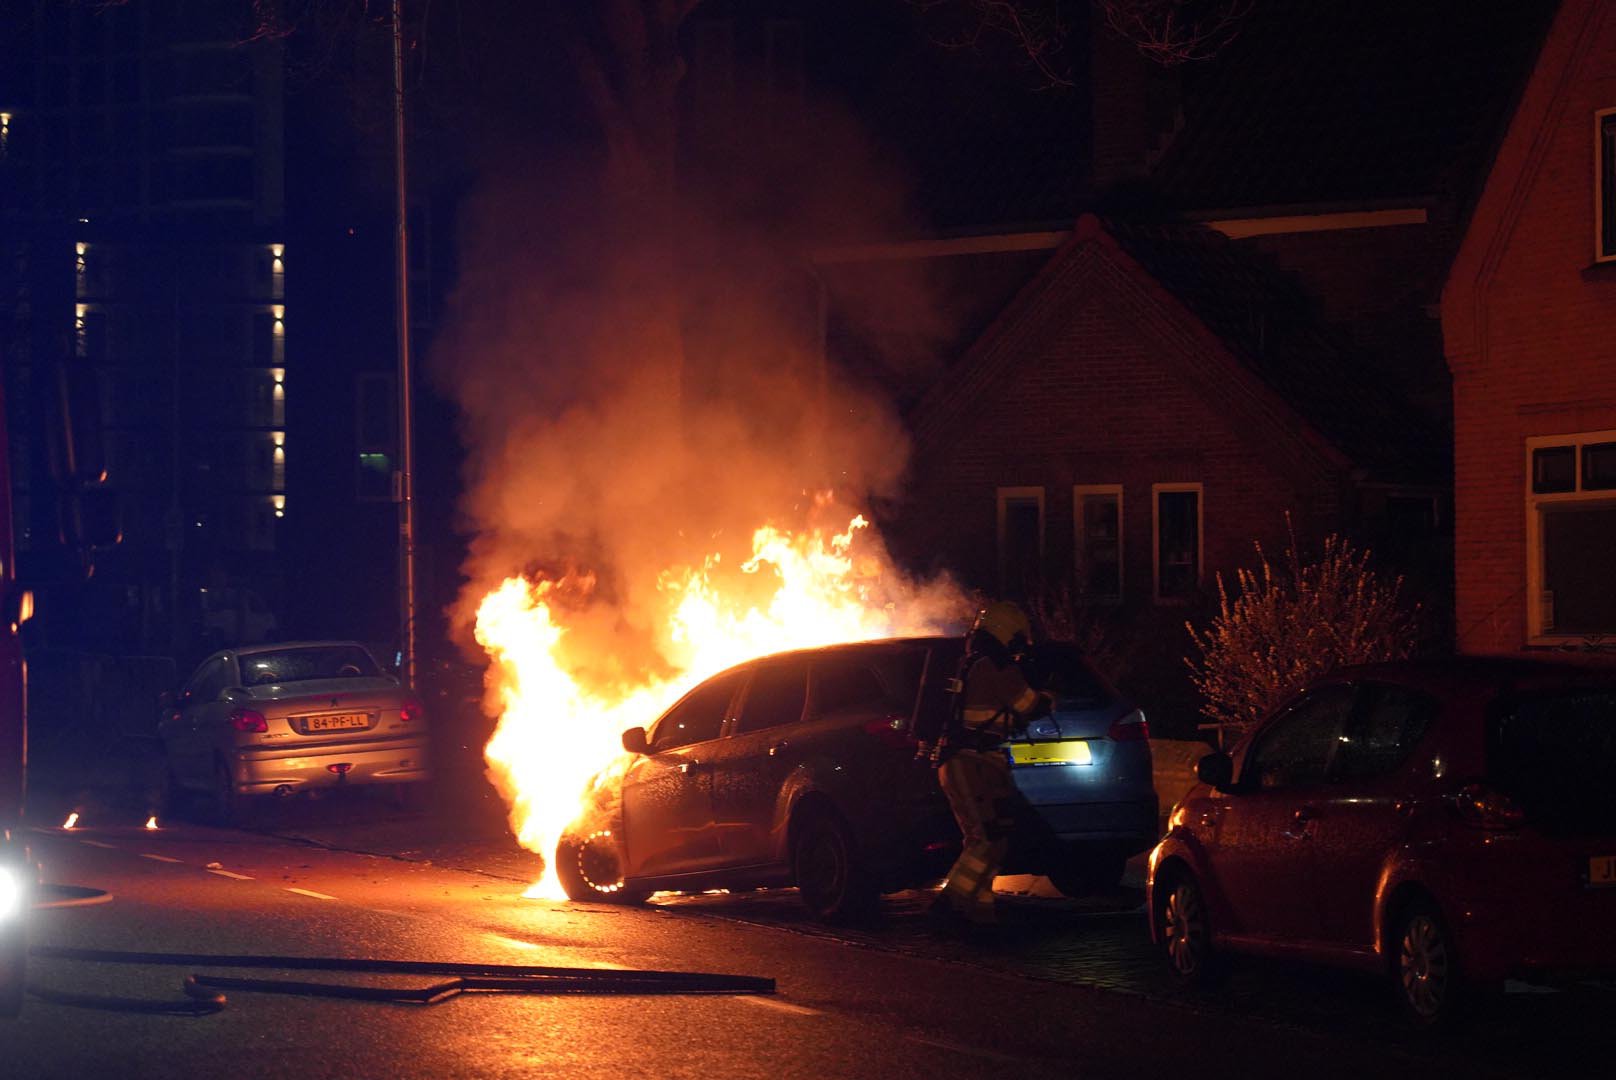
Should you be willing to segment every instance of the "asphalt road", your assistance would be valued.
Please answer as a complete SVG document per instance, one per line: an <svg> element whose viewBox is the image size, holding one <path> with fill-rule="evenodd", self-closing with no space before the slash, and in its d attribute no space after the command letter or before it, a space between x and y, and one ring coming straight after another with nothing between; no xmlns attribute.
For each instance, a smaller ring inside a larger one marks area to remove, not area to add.
<svg viewBox="0 0 1616 1080"><path fill-rule="evenodd" d="M923 932L923 893L890 898L880 922L853 930L826 930L803 919L791 891L663 899L639 909L522 900L532 857L434 814L403 816L363 800L298 805L247 832L179 823L148 833L132 819L100 821L68 833L41 823L29 837L50 881L107 889L107 903L35 913L33 945L147 952L242 953L714 972L772 977L774 995L464 995L430 1007L228 991L228 1006L214 1015L144 1015L95 997L181 1003L180 979L191 970L379 985L421 985L422 978L236 971L214 966L117 965L35 957L30 977L49 999L33 997L17 1020L0 1021L0 1073L22 1077L668 1076L872 1077L1240 1075L1244 1077L1427 1076L1461 1070L1473 1076L1564 1075L1602 1042L1613 996L1602 992L1508 995L1453 1038L1431 1042L1406 1036L1386 1017L1378 984L1354 978L1248 964L1218 991L1191 994L1171 984L1150 955L1135 893L1075 901L1006 895L1007 930L992 941L939 940Z"/></svg>

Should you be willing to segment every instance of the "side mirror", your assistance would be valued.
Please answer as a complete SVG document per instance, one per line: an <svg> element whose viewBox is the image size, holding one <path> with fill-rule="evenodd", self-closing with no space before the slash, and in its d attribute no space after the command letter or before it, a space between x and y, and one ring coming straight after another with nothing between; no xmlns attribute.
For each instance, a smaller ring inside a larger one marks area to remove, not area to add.
<svg viewBox="0 0 1616 1080"><path fill-rule="evenodd" d="M1197 763L1196 772L1198 780L1219 790L1226 790L1232 786L1233 778L1233 761L1226 753L1214 752L1201 757Z"/></svg>
<svg viewBox="0 0 1616 1080"><path fill-rule="evenodd" d="M646 729L642 727L633 727L624 731L622 735L622 744L625 751L635 754L648 754L650 749L648 741Z"/></svg>

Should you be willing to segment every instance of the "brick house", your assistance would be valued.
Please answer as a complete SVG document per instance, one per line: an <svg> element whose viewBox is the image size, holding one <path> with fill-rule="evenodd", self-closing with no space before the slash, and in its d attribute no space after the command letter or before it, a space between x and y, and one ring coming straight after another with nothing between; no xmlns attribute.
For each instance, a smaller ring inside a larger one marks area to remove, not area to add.
<svg viewBox="0 0 1616 1080"><path fill-rule="evenodd" d="M1490 653L1592 644L1607 652L1616 641L1616 317L1616 5L1596 0L1567 0L1561 5L1497 155L1442 295L1443 332L1454 394L1457 638L1464 651Z"/></svg>
<svg viewBox="0 0 1616 1080"><path fill-rule="evenodd" d="M1303 539L1347 528L1398 507L1396 492L1426 506L1444 484L1443 447L1397 397L1355 377L1354 356L1310 316L1307 298L1291 283L1212 230L1190 226L1133 226L1085 215L1061 250L911 414L917 457L906 532L913 547L998 592L1017 596L1063 587L1086 603L1126 608L1185 604L1200 597L1214 570L1249 563L1254 539L1276 554L1286 546L1286 513ZM1372 487L1379 495L1368 513L1364 493Z"/></svg>

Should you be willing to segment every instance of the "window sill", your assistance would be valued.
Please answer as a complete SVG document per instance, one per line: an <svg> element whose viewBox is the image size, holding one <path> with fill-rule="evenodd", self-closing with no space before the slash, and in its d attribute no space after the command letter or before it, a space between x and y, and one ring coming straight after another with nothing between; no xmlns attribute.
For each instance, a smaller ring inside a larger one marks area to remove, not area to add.
<svg viewBox="0 0 1616 1080"><path fill-rule="evenodd" d="M1586 281L1616 281L1616 257L1598 259L1580 270L1580 276Z"/></svg>

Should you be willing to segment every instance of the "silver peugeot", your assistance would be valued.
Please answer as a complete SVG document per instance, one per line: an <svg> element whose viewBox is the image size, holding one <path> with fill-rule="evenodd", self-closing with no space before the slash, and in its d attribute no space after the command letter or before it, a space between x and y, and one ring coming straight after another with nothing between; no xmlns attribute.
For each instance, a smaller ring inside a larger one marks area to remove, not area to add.
<svg viewBox="0 0 1616 1080"><path fill-rule="evenodd" d="M164 745L170 791L177 797L201 793L211 800L219 821L238 819L248 799L266 795L286 796L316 788L368 785L414 785L428 778L429 733L422 706L355 641L310 641L221 650L202 662L177 695L163 695L159 734Z"/></svg>

